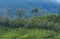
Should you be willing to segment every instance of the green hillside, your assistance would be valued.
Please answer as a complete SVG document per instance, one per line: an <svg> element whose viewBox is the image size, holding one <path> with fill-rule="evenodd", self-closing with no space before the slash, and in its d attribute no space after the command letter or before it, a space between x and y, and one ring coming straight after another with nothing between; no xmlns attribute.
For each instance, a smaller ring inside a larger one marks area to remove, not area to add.
<svg viewBox="0 0 60 39"><path fill-rule="evenodd" d="M40 16L28 18L15 18L12 20L7 17L6 18L6 19L0 21L0 39L60 39L60 15L43 15L45 16Z"/></svg>

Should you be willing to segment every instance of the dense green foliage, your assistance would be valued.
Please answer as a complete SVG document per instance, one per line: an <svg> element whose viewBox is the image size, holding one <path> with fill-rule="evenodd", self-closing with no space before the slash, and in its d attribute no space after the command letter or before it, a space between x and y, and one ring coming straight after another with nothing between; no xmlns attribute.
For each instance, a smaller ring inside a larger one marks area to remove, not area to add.
<svg viewBox="0 0 60 39"><path fill-rule="evenodd" d="M60 39L60 32L59 34L60 30L60 15L43 15L45 16L40 16L28 18L17 18L17 17L13 19L13 20L6 16L2 17L1 16L0 23L0 39Z"/></svg>
<svg viewBox="0 0 60 39"><path fill-rule="evenodd" d="M31 28L35 28L35 27L40 28L44 28L48 29L46 28L51 29L60 30L60 15L48 15L46 16L45 14L44 16L40 16L29 18L17 18L17 17L12 20L7 17L5 17L5 16L1 18L0 25L10 27L15 27L13 28L17 27L15 28L22 27L28 28L26 27Z"/></svg>

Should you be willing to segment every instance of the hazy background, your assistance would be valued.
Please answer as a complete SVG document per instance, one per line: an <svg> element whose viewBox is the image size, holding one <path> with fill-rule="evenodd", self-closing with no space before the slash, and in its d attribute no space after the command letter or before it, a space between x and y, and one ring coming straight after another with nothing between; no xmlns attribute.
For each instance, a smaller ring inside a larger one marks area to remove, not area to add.
<svg viewBox="0 0 60 39"><path fill-rule="evenodd" d="M11 8L11 16L14 16L15 14L16 7L17 8L21 8L25 9L26 13L25 11L26 14L24 15L30 14L31 13L31 9L35 7L38 7L40 9L47 10L49 14L50 13L54 13L52 14L59 13L57 10L58 10L58 5L60 2L59 0L0 0L0 13L1 15L1 10L4 9L6 10L7 8ZM6 12L7 14L7 11ZM40 11L39 12L40 14Z"/></svg>

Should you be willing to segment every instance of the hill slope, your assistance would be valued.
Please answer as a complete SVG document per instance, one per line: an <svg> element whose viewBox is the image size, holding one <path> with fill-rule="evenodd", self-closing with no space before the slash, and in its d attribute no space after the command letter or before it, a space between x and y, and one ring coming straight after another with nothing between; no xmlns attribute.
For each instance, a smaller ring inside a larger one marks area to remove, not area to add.
<svg viewBox="0 0 60 39"><path fill-rule="evenodd" d="M48 16L44 15L44 16L38 16L38 17L29 18L25 20L26 22L25 22L25 26L22 28L22 27L18 27L16 28L11 26L11 27L4 27L4 26L0 25L0 39L60 39L60 20L59 20L60 19L60 15L47 15ZM29 22L26 26L26 23ZM39 24L39 23L42 23L42 24ZM52 24L52 23L54 23ZM48 24L49 23L49 24ZM39 24L39 25L38 24ZM21 25L20 26L21 26Z"/></svg>

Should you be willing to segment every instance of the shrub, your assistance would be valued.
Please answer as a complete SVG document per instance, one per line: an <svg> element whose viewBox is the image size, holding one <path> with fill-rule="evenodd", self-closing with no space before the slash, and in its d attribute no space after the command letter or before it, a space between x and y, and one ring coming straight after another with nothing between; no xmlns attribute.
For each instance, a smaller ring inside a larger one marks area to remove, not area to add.
<svg viewBox="0 0 60 39"><path fill-rule="evenodd" d="M24 19L23 18L19 19L21 18L15 18L11 23L13 27L17 28L18 27L23 27L24 25Z"/></svg>
<svg viewBox="0 0 60 39"><path fill-rule="evenodd" d="M0 24L3 26L7 26L8 28L10 20L9 19L7 16L2 16L1 19L1 23Z"/></svg>

